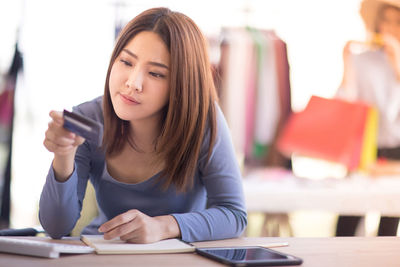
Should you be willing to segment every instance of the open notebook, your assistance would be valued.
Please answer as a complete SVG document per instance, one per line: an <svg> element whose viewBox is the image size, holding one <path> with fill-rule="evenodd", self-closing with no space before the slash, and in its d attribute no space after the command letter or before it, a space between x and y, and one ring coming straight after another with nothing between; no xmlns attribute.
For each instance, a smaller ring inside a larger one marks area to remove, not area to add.
<svg viewBox="0 0 400 267"><path fill-rule="evenodd" d="M119 239L105 240L102 235L82 235L81 240L88 245L94 248L97 254L145 254L174 253L193 252L195 251L195 247L178 239L170 239L162 240L158 242L147 244L136 244L128 243Z"/></svg>

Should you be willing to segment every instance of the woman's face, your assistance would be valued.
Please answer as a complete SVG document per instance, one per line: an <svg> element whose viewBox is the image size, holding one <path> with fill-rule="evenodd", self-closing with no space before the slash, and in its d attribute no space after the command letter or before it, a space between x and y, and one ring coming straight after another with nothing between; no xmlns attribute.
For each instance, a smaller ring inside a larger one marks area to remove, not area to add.
<svg viewBox="0 0 400 267"><path fill-rule="evenodd" d="M384 35L388 34L394 37L398 40L400 41L400 10L392 7L388 7L383 10L382 15L382 17L379 26L380 33Z"/></svg>
<svg viewBox="0 0 400 267"><path fill-rule="evenodd" d="M169 83L170 55L168 50L161 38L155 32L145 31L136 35L123 49L113 64L110 75L109 84L111 100L115 111L117 115L120 119L133 122L142 121L159 118L162 110L168 102L169 96Z"/></svg>

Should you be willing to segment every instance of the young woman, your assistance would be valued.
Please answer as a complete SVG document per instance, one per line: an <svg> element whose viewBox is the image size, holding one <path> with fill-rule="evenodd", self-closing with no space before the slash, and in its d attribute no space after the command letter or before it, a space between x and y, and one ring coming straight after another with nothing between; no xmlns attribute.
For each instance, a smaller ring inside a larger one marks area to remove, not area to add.
<svg viewBox="0 0 400 267"><path fill-rule="evenodd" d="M74 111L100 122L103 126L102 146L90 142L63 128L62 112L50 111L51 121L45 135L44 146L55 155L41 195L39 217L44 228L51 237L56 238L69 234L79 218L86 187L89 178L94 186L100 214L83 231L84 235L104 233L104 239L120 238L129 242L146 243L177 237L189 242L238 237L248 225L240 174L227 125L218 105L205 40L199 29L191 19L180 13L164 8L155 8L143 12L127 24L120 34L111 57L103 96L75 107Z"/></svg>
<svg viewBox="0 0 400 267"><path fill-rule="evenodd" d="M363 0L361 7L361 14L372 39L367 46L363 44L363 53L352 53L351 48L354 42L349 42L344 48L344 64L345 70L342 84L337 95L352 100L360 100L375 106L378 110L379 117L378 138L378 157L396 160L400 160L400 0ZM341 236L354 235L361 217L357 216L339 216L336 235ZM399 217L381 217L378 232L379 236L396 236L399 221Z"/></svg>

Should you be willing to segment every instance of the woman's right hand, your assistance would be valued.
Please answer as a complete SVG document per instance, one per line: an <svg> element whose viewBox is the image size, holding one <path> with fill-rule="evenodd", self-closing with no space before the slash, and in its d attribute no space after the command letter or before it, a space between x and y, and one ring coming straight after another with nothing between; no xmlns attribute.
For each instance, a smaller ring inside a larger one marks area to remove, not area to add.
<svg viewBox="0 0 400 267"><path fill-rule="evenodd" d="M48 127L45 134L45 139L43 143L47 150L54 153L53 167L56 177L57 181L66 181L73 172L74 164L74 159L77 148L80 145L85 141L85 139L63 128L63 119L62 112L56 111L51 111L49 114L52 120L49 122Z"/></svg>
<svg viewBox="0 0 400 267"><path fill-rule="evenodd" d="M392 35L388 34L383 34L384 49L387 54L390 61L395 71L397 80L400 80L400 42L397 38Z"/></svg>

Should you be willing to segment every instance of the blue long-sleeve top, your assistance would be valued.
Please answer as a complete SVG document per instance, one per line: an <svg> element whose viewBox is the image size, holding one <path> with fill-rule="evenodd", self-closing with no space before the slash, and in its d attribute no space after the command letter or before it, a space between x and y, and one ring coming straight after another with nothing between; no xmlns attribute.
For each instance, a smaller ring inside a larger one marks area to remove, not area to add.
<svg viewBox="0 0 400 267"><path fill-rule="evenodd" d="M186 192L179 192L172 184L166 191L162 190L161 185L158 181L159 173L143 182L135 184L130 184L117 181L108 173L104 153L97 144L86 141L78 147L75 158L74 172L66 182L57 182L51 166L40 198L39 217L42 226L51 237L60 238L70 233L79 218L88 180L92 181L96 194L99 214L88 226L83 229L82 234L99 234L97 229L100 225L118 215L132 209L136 209L150 216L173 215L179 226L182 240L189 242L220 239L237 237L242 233L247 224L247 217L240 173L227 124L221 111L217 105L217 132L215 144L210 158L207 165L207 137L203 143L194 178L194 186ZM102 109L102 96L79 105L73 108L74 112L82 114L104 124Z"/></svg>

